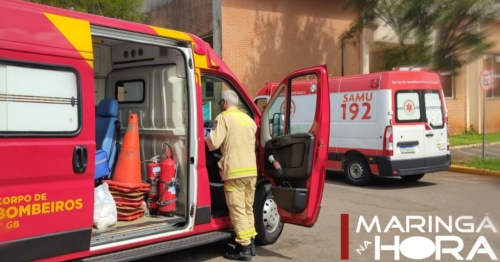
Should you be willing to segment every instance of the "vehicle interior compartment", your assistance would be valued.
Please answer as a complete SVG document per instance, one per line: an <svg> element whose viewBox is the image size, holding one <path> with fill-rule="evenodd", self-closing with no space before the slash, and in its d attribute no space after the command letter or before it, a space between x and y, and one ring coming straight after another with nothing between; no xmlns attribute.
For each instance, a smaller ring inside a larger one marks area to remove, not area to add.
<svg viewBox="0 0 500 262"><path fill-rule="evenodd" d="M143 44L97 36L93 36L96 128L96 148L107 152L109 167L112 173L106 179L112 178L119 152L117 152L127 130L128 119L131 114L137 114L138 123L141 169L141 179L144 184L147 180L147 166L156 156L162 163L167 149L171 148L172 158L177 165L176 177L178 181L175 216L164 216L145 213L142 217L129 221L118 221L111 227L100 230L93 228L92 245L104 244L134 237L169 231L182 228L186 223L189 178L188 159L189 124L194 120L189 120L189 97L186 76L186 61L180 50L170 47ZM207 168L209 175L211 199L211 217L223 217L229 214L217 163L221 158L219 150L211 151L205 146ZM209 117L204 115L205 128L212 128L213 120L220 112L218 105L222 90L228 88L222 81L202 76L203 96L203 108L210 111ZM118 129L120 137L116 145L114 136ZM103 179L95 177L97 187ZM147 201L148 192L143 192L144 200Z"/></svg>
<svg viewBox="0 0 500 262"><path fill-rule="evenodd" d="M176 164L177 189L175 214L167 216L146 213L141 217L127 221L117 221L113 226L100 230L93 228L92 245L104 244L134 237L173 230L184 227L186 220L189 176L188 163L188 135L189 131L188 108L189 102L186 77L186 63L181 51L169 47L149 45L93 36L94 62L94 73L96 116L96 148L107 151L111 180L113 176L113 170L116 166L117 150L120 146L114 142L118 128L121 143L127 130L128 120L131 114L137 114L138 120L139 146L142 184L147 182L147 166L155 156L161 163L170 147L172 158ZM143 208L147 201L148 192L141 192L144 197ZM100 179L96 177L96 187L100 184Z"/></svg>

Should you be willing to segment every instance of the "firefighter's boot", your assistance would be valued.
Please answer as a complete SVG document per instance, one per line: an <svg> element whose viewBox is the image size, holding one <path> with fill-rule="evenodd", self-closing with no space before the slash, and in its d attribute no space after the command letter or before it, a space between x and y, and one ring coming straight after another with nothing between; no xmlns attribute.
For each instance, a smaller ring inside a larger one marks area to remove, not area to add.
<svg viewBox="0 0 500 262"><path fill-rule="evenodd" d="M224 255L224 258L232 260L245 261L250 261L252 260L251 249L251 245L243 246L239 244L236 244L235 248L229 252Z"/></svg>
<svg viewBox="0 0 500 262"><path fill-rule="evenodd" d="M251 256L256 256L256 252L255 241L254 237L253 239L252 237L250 246Z"/></svg>

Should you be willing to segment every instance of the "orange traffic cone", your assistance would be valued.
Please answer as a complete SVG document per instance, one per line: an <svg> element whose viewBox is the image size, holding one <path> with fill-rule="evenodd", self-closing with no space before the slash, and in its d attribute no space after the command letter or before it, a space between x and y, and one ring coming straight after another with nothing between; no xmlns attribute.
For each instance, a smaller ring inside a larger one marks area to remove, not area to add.
<svg viewBox="0 0 500 262"><path fill-rule="evenodd" d="M121 192L142 191L146 192L150 190L150 185L141 181L141 167L139 147L138 118L137 114L131 114L129 120L127 130L125 134L122 147L118 157L112 180L102 181L108 183L110 189L114 189Z"/></svg>

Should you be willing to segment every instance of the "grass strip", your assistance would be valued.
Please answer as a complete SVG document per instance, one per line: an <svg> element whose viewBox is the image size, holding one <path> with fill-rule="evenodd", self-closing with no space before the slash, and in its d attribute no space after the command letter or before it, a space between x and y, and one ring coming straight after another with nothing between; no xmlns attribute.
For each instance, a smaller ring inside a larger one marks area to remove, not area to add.
<svg viewBox="0 0 500 262"><path fill-rule="evenodd" d="M450 138L450 145L452 146L467 145L474 144L478 144L482 143L482 134L461 134L457 135L451 135ZM486 136L486 141L487 143L496 142L500 142L500 133L487 133Z"/></svg>

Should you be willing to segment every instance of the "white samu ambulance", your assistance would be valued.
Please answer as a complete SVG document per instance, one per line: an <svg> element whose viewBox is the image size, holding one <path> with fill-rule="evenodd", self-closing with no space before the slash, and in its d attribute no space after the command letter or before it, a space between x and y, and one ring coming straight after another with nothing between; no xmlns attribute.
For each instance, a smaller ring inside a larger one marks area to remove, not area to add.
<svg viewBox="0 0 500 262"><path fill-rule="evenodd" d="M446 106L438 73L428 72L424 69L397 68L393 71L329 78L331 109L331 118L329 152L327 169L343 171L348 182L355 185L369 185L374 175L385 176L398 176L405 180L415 181L421 179L425 174L449 169L450 162L449 139ZM316 82L312 80L304 80L294 86L291 95L291 113L290 130L303 129L301 123L310 123L312 115L306 112L315 109ZM267 104L268 98L274 94L279 84L268 82L253 100L262 111ZM285 113L281 102L276 101L270 110L270 114ZM283 130L273 129L274 135L279 135Z"/></svg>

